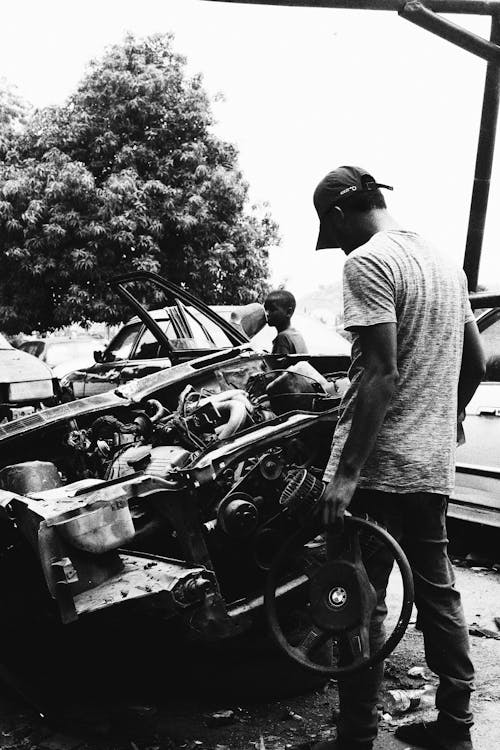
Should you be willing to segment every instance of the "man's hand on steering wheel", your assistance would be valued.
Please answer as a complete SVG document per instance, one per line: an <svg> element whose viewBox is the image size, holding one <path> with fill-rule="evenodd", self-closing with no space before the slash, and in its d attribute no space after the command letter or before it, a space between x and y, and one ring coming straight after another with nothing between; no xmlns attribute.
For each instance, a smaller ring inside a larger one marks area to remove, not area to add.
<svg viewBox="0 0 500 750"><path fill-rule="evenodd" d="M358 475L348 477L337 472L326 487L321 499L321 516L323 525L327 528L333 526L338 520L343 518L344 514L350 503L356 489L358 479Z"/></svg>

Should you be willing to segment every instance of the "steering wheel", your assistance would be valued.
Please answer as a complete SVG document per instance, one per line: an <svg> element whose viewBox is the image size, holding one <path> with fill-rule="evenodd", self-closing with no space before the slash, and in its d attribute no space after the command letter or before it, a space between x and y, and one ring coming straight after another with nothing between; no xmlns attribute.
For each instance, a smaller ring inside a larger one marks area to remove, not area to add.
<svg viewBox="0 0 500 750"><path fill-rule="evenodd" d="M404 634L411 615L414 595L413 578L409 563L401 547L389 533L374 523L355 516L345 515L343 529L327 532L327 546L318 536L321 531L317 520L311 521L288 539L275 556L268 574L264 599L267 618L273 636L278 645L291 659L310 670L335 678L340 678L364 670L381 661L392 652ZM400 570L403 586L401 611L394 629L380 648L374 653L370 653L369 636L370 621L376 604L376 593L365 568L363 557L368 561L370 554L389 553ZM283 623L290 615L289 605L281 607L276 593L289 589L290 572L301 580L299 614L305 625L298 638L285 634L286 628ZM304 586L307 592L304 603ZM328 657L325 664L325 651Z"/></svg>

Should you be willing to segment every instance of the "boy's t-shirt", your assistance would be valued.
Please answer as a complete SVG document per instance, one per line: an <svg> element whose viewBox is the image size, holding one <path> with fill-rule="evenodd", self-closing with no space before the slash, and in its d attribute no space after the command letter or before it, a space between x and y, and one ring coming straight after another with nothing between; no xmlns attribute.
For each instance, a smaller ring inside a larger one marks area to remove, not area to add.
<svg viewBox="0 0 500 750"><path fill-rule="evenodd" d="M272 354L286 355L289 354L302 354L308 352L303 336L295 328L291 327L281 332L280 331L273 341Z"/></svg>

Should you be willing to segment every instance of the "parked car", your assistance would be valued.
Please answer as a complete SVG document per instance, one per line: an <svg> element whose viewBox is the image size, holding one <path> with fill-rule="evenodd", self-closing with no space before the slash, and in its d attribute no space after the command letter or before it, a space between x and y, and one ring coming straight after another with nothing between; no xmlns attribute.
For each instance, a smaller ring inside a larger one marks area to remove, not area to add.
<svg viewBox="0 0 500 750"><path fill-rule="evenodd" d="M91 366L94 361L94 352L104 350L104 341L91 336L67 337L52 336L45 338L28 338L18 346L20 350L39 358L52 370L54 377L61 378L74 370Z"/></svg>
<svg viewBox="0 0 500 750"><path fill-rule="evenodd" d="M16 349L0 333L0 422L9 421L31 414L37 409L55 402L57 384L54 383L51 370L34 356Z"/></svg>
<svg viewBox="0 0 500 750"><path fill-rule="evenodd" d="M69 398L80 398L108 391L132 380L213 352L228 350L251 341L245 330L246 320L252 324L246 328L259 350L261 346L259 330L267 328L266 336L272 341L273 333L265 324L262 305L209 307L182 289L164 280L155 292L149 291L148 304L144 304L144 289L139 288L138 284L154 280L154 274L138 276L133 274L111 281L113 287L132 307L136 314L118 331L104 351L95 353L96 364L72 372L61 379L61 386ZM315 356L349 355L350 347L347 341L316 320L308 322L315 330L314 337L315 345L311 353ZM237 311L237 320L244 323L234 326L231 312ZM261 315L255 313L259 307L262 311ZM253 326L257 317L259 325ZM324 343L319 345L322 336Z"/></svg>
<svg viewBox="0 0 500 750"><path fill-rule="evenodd" d="M486 356L486 375L466 409L466 419L464 423L466 442L457 449L456 487L452 499L452 513L455 518L500 528L500 308L496 307L483 313L477 320Z"/></svg>

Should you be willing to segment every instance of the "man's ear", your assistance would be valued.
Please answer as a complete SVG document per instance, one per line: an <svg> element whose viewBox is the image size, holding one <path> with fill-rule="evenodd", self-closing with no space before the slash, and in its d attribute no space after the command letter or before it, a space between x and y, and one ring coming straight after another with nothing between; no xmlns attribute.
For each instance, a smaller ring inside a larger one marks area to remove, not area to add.
<svg viewBox="0 0 500 750"><path fill-rule="evenodd" d="M335 226L342 228L345 223L345 215L341 207L335 205L333 206L332 215L333 221Z"/></svg>

